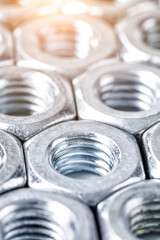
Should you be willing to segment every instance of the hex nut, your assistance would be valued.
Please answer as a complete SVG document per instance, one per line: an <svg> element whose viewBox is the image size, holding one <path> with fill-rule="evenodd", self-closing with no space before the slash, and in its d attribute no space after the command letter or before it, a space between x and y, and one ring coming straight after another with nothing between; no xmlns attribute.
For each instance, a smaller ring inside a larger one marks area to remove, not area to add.
<svg viewBox="0 0 160 240"><path fill-rule="evenodd" d="M27 163L28 183L29 187L33 188L59 192L79 199L88 204L94 206L102 199L123 186L139 181L145 178L139 150L138 146L134 137L120 130L101 123L89 121L72 121L59 124L40 133L29 140L24 145L24 149Z"/></svg>
<svg viewBox="0 0 160 240"><path fill-rule="evenodd" d="M133 10L134 12L136 7L137 11L137 12L141 12L145 9L151 7L151 8L155 8L155 3L157 0L129 0L116 0L112 1L96 0L64 0L64 2L61 8L62 8L62 12L65 14L89 14L91 15L100 17L108 21L113 24L115 23L122 18L124 18L128 13L132 13ZM143 9L142 6L142 2L143 4ZM148 6L149 3L149 7Z"/></svg>
<svg viewBox="0 0 160 240"><path fill-rule="evenodd" d="M0 67L5 66L12 65L14 63L13 54L13 41L11 33L3 24L0 24Z"/></svg>
<svg viewBox="0 0 160 240"><path fill-rule="evenodd" d="M98 219L100 227L102 240L110 239L108 240L127 240L150 239L159 239L159 220L160 198L160 181L154 180L149 180L145 181L131 185L111 196L100 203L97 208Z"/></svg>
<svg viewBox="0 0 160 240"><path fill-rule="evenodd" d="M69 198L54 193L50 193L41 191L35 191L31 189L24 188L24 189L17 190L4 194L0 198L0 239L35 239L39 240L43 239L45 240L49 239L78 240L98 240L96 228L93 215L89 208L81 203Z"/></svg>
<svg viewBox="0 0 160 240"><path fill-rule="evenodd" d="M16 40L17 54L17 64L20 66L31 67L37 69L42 69L52 71L57 71L71 79L83 72L92 64L104 58L110 58L116 55L117 51L113 29L109 24L105 23L99 19L94 18L90 16L79 16L57 15L55 16L50 16L32 21L21 26L15 30L14 35Z"/></svg>
<svg viewBox="0 0 160 240"><path fill-rule="evenodd" d="M37 71L30 69L22 68L15 66L10 67L5 67L0 69L0 90L1 103L0 110L0 129L4 130L11 133L16 136L23 141L29 138L35 134L43 130L48 127L63 121L66 121L74 119L76 115L72 91L71 92L71 87L67 81L56 73L45 73Z"/></svg>
<svg viewBox="0 0 160 240"><path fill-rule="evenodd" d="M159 148L160 138L160 123L158 123L156 124L150 128L143 134L142 139L143 148L145 156L146 164L146 169L149 177L152 178L160 179L160 152Z"/></svg>
<svg viewBox="0 0 160 240"><path fill-rule="evenodd" d="M156 68L151 66L139 64L116 63L109 65L104 65L93 69L85 73L73 80L75 94L77 106L78 116L79 119L93 120L109 124L115 126L135 135L141 134L145 130L155 123L159 121L160 115L160 71Z"/></svg>
<svg viewBox="0 0 160 240"><path fill-rule="evenodd" d="M160 66L160 47L159 36L160 14L160 8L159 10L149 11L143 13L135 16L131 17L125 19L117 25L117 33L119 45L119 49L121 57L125 62L137 62L148 63L153 64L157 66Z"/></svg>
<svg viewBox="0 0 160 240"><path fill-rule="evenodd" d="M24 159L23 150L20 141L10 134L7 133L3 131L0 131L0 194L10 190L12 190L17 188L24 187L26 183L26 175Z"/></svg>

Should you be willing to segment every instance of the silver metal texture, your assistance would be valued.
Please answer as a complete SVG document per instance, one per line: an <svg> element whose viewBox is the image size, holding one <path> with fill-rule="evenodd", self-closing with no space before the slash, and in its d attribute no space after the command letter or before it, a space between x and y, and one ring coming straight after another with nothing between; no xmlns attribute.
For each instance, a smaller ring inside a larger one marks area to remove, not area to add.
<svg viewBox="0 0 160 240"><path fill-rule="evenodd" d="M59 3L58 5L59 0L12 0L0 0L0 22L2 22L12 28L16 27L20 22L26 19L32 18L34 16L42 16L52 11L53 14L57 13L57 12L59 9ZM46 6L50 5L50 8Z"/></svg>
<svg viewBox="0 0 160 240"><path fill-rule="evenodd" d="M160 66L160 9L159 9L152 11L148 11L144 13L130 17L125 19L117 25L117 33L119 45L119 49L121 57L124 61L129 62L145 62L156 65L156 66Z"/></svg>
<svg viewBox="0 0 160 240"><path fill-rule="evenodd" d="M56 16L50 16L32 21L23 25L15 30L14 34L17 46L17 64L20 66L31 67L37 69L41 69L53 71L57 71L66 76L72 78L83 72L92 64L104 58L111 58L117 54L116 44L112 27L108 24L99 19L94 18L90 16L79 15L70 16L58 15Z"/></svg>
<svg viewBox="0 0 160 240"><path fill-rule="evenodd" d="M148 176L151 178L155 178L160 179L160 152L159 148L160 140L160 123L157 123L157 124L148 129L143 135L142 138L143 148L145 155L146 165Z"/></svg>
<svg viewBox="0 0 160 240"><path fill-rule="evenodd" d="M50 193L41 191L35 191L31 189L20 189L0 196L0 239L7 240L12 239L22 240L26 239L47 240L83 240L81 239L90 240L98 240L94 218L89 208L81 203L69 198L54 193Z"/></svg>
<svg viewBox="0 0 160 240"><path fill-rule="evenodd" d="M154 180L148 180L140 183L134 184L118 192L110 197L99 204L97 209L99 222L100 227L101 231L102 240L138 240L142 239L149 240L159 240L159 227L160 195L160 181Z"/></svg>
<svg viewBox="0 0 160 240"><path fill-rule="evenodd" d="M122 129L132 134L138 135L155 123L159 121L160 115L160 71L156 68L151 66L139 64L133 64L121 63L120 63L102 65L87 72L76 78L73 82L77 106L78 115L79 119L93 120L106 123Z"/></svg>
<svg viewBox="0 0 160 240"><path fill-rule="evenodd" d="M140 13L146 10L151 10L152 8L155 9L156 7L157 0L107 0L64 0L62 6L61 6L63 14L89 14L91 15L100 17L108 21L113 24L122 18L129 14L133 14L135 11L135 9L137 9L137 13Z"/></svg>
<svg viewBox="0 0 160 240"><path fill-rule="evenodd" d="M63 121L74 119L76 115L72 91L71 92L71 87L67 81L56 73L49 74L37 71L30 69L22 68L15 66L10 67L5 67L0 69L0 96L1 100L0 113L0 128L9 132L16 136L22 140L25 140L48 127Z"/></svg>
<svg viewBox="0 0 160 240"><path fill-rule="evenodd" d="M11 33L3 24L0 24L0 68L1 66L5 66L12 65L14 63L13 54L13 41Z"/></svg>
<svg viewBox="0 0 160 240"><path fill-rule="evenodd" d="M28 181L29 187L51 191L55 191L77 198L90 205L94 206L102 199L123 186L139 181L145 178L139 150L138 146L134 137L120 130L101 123L89 121L73 121L69 122L65 122L48 129L33 137L24 144L24 148L27 165Z"/></svg>
<svg viewBox="0 0 160 240"><path fill-rule="evenodd" d="M16 188L24 187L26 183L26 175L24 159L23 150L20 141L10 134L7 133L3 131L0 131L0 194L7 191L12 190Z"/></svg>

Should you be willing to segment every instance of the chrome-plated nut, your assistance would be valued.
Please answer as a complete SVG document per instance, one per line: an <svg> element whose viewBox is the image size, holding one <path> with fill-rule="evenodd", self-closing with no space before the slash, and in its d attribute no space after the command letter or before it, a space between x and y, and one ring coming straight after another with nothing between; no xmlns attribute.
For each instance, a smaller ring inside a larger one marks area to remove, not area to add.
<svg viewBox="0 0 160 240"><path fill-rule="evenodd" d="M54 14L55 13L57 12L59 8L58 5L58 1L54 0L45 0L0 0L0 22L2 22L6 24L10 27L12 28L15 27L22 21L33 17L33 15L41 16L45 14L46 10L46 5L49 4L50 4L50 10L47 7L47 12L52 10Z"/></svg>
<svg viewBox="0 0 160 240"><path fill-rule="evenodd" d="M98 206L97 210L102 240L127 240L150 239L159 240L159 224L160 194L160 181L154 180L148 180L140 183L134 184L118 192L102 202Z"/></svg>
<svg viewBox="0 0 160 240"><path fill-rule="evenodd" d="M79 119L93 120L106 123L117 127L136 135L141 133L155 123L159 121L160 115L160 71L156 68L151 66L139 64L116 63L109 65L105 64L102 66L91 70L76 78L73 82L77 106L78 115Z"/></svg>
<svg viewBox="0 0 160 240"><path fill-rule="evenodd" d="M0 194L7 191L22 187L24 187L26 183L26 175L24 159L23 150L20 141L10 134L7 133L3 131L0 131Z"/></svg>
<svg viewBox="0 0 160 240"><path fill-rule="evenodd" d="M0 24L0 68L1 66L5 66L12 65L14 63L13 56L13 40L11 34L11 33L4 25Z"/></svg>
<svg viewBox="0 0 160 240"><path fill-rule="evenodd" d="M7 193L0 196L0 239L6 240L11 239L17 239L22 240L27 239L46 240L50 239L65 240L98 240L96 228L93 215L89 208L81 203L69 198L53 193L49 193L41 191L35 191L31 189L24 188Z"/></svg>
<svg viewBox="0 0 160 240"><path fill-rule="evenodd" d="M64 0L64 2L62 5L62 12L66 14L83 14L81 13L89 14L91 15L100 17L112 23L114 23L120 19L124 17L129 13L132 13L133 10L134 12L136 7L137 11L137 12L141 12L145 10L145 9L149 9L148 5L148 3L151 8L155 7L155 2L158 0L115 0L109 1L111 0L106 1L102 0ZM142 6L142 2L143 4L143 9Z"/></svg>
<svg viewBox="0 0 160 240"><path fill-rule="evenodd" d="M30 67L37 69L43 69L53 71L55 70L68 77L72 78L83 72L92 64L102 59L112 57L116 55L116 45L113 30L110 25L98 19L96 19L90 16L71 16L57 15L55 16L50 16L27 23L15 30L14 34L17 46L17 64L21 66Z"/></svg>
<svg viewBox="0 0 160 240"><path fill-rule="evenodd" d="M153 64L157 66L160 66L160 38L159 34L160 28L160 9L158 10L150 11L125 19L117 25L117 29L119 45L119 49L121 57L124 61L129 62L145 62Z"/></svg>
<svg viewBox="0 0 160 240"><path fill-rule="evenodd" d="M62 77L55 73L49 74L37 71L30 69L22 68L15 66L10 67L5 67L0 69L0 96L1 100L0 113L0 129L2 129L13 134L22 140L25 140L48 127L63 121L74 119L76 115L72 91L71 92L71 87L67 81Z"/></svg>
<svg viewBox="0 0 160 240"><path fill-rule="evenodd" d="M155 178L160 179L160 152L159 148L160 140L160 123L157 123L157 124L153 126L149 129L143 134L142 139L143 148L145 156L146 164L146 169L147 173L150 178Z"/></svg>
<svg viewBox="0 0 160 240"><path fill-rule="evenodd" d="M105 197L123 186L139 181L145 178L138 146L134 137L120 130L101 123L89 121L72 121L59 124L40 133L29 140L24 145L24 149L27 163L28 181L29 187L33 188L59 192L69 196L75 197L90 205L94 206Z"/></svg>

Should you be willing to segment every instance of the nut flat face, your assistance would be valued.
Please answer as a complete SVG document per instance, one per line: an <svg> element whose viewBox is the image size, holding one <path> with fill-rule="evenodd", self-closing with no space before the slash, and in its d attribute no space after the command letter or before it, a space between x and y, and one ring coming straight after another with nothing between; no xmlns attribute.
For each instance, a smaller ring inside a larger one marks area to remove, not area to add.
<svg viewBox="0 0 160 240"><path fill-rule="evenodd" d="M143 13L139 15L134 16L124 20L117 25L117 29L119 41L119 47L121 54L122 59L126 61L127 62L145 62L153 64L157 66L160 66L160 44L159 37L160 15L160 10L156 10L152 11L148 11Z"/></svg>
<svg viewBox="0 0 160 240"><path fill-rule="evenodd" d="M0 128L9 132L21 139L21 140L25 140L48 127L60 122L69 120L74 119L76 114L75 109L71 88L68 82L62 77L55 73L49 74L29 69L12 66L14 67L0 68L1 95L0 122Z"/></svg>
<svg viewBox="0 0 160 240"><path fill-rule="evenodd" d="M159 103L160 101L160 91L159 93L160 85L160 71L156 68L146 65L138 64L116 63L109 65L104 65L91 70L76 78L73 82L75 92L78 114L79 119L94 120L113 125L124 130L136 135L142 132L155 123L159 121L160 111Z"/></svg>
<svg viewBox="0 0 160 240"><path fill-rule="evenodd" d="M120 130L101 123L89 121L72 121L70 122L62 123L46 130L35 136L29 140L24 144L25 154L27 163L28 181L28 185L33 188L59 192L73 197L78 198L89 205L95 205L102 199L121 187L141 180L145 178L140 155L139 149L134 137Z"/></svg>
<svg viewBox="0 0 160 240"><path fill-rule="evenodd" d="M12 65L14 63L13 56L13 42L12 38L11 33L4 25L0 24L0 67L5 66Z"/></svg>
<svg viewBox="0 0 160 240"><path fill-rule="evenodd" d="M160 197L160 181L153 180L149 180L139 183L135 184L124 189L118 192L102 202L98 205L97 210L102 239L103 240L109 239L110 240L131 240L146 239L150 239L159 240L159 230L157 227L159 224L159 219Z"/></svg>
<svg viewBox="0 0 160 240"><path fill-rule="evenodd" d="M43 69L53 71L55 70L68 77L72 78L83 72L92 64L104 58L110 58L116 55L116 45L113 31L110 25L98 19L96 19L90 16L78 16L59 15L55 16L51 16L35 20L25 24L15 30L14 34L17 46L17 65L31 67L37 69Z"/></svg>
<svg viewBox="0 0 160 240"><path fill-rule="evenodd" d="M85 239L86 240L98 240L96 226L94 222L94 218L89 208L81 203L69 198L54 193L50 193L41 191L35 191L31 189L19 189L0 196L0 219L1 223L0 230L0 235L1 239L6 239L10 238L15 239L39 239L79 240Z"/></svg>
<svg viewBox="0 0 160 240"><path fill-rule="evenodd" d="M15 137L3 131L0 131L0 194L7 191L12 190L16 188L24 187L26 183L26 175L23 151L21 144Z"/></svg>
<svg viewBox="0 0 160 240"><path fill-rule="evenodd" d="M160 123L158 123L152 127L145 132L142 137L143 149L144 149L146 164L147 168L147 172L150 178L155 178L160 179L160 152L159 148L160 140Z"/></svg>

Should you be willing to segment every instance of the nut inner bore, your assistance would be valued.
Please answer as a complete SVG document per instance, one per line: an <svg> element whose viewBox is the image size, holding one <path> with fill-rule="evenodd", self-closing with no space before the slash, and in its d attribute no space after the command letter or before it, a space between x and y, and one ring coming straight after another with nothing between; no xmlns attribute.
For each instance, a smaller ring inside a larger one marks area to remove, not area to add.
<svg viewBox="0 0 160 240"><path fill-rule="evenodd" d="M1 210L1 217L3 214L3 219L1 219L1 232L3 240L16 240L14 239L21 240L27 239L46 240L58 240L71 239L71 240L75 239L74 233L73 229L75 228L75 224L73 220L74 218L69 213L65 207L54 204L49 204L45 202L34 200L36 201L30 200L26 201L20 201L10 205ZM60 211L64 211L63 217L58 215L55 209L56 206ZM68 226L72 225L72 229Z"/></svg>
<svg viewBox="0 0 160 240"><path fill-rule="evenodd" d="M160 199L159 201L147 203L143 203L132 210L129 217L130 229L133 234L140 239L151 239L158 240L160 236Z"/></svg>
<svg viewBox="0 0 160 240"><path fill-rule="evenodd" d="M143 40L146 44L153 48L160 50L160 19L156 19L152 18L146 21L141 25Z"/></svg>
<svg viewBox="0 0 160 240"><path fill-rule="evenodd" d="M108 75L107 74L102 76L98 82L98 87L96 84L96 92L98 88L98 95L101 101L107 106L112 108L116 110L125 111L131 112L144 111L151 109L159 100L159 98L156 87L151 88L151 84L148 83L144 81L139 77L133 74L125 72L126 73L122 72L118 71L120 72L113 72L112 74Z"/></svg>
<svg viewBox="0 0 160 240"><path fill-rule="evenodd" d="M99 40L95 33L93 28L87 23L79 20L76 21L72 23L61 22L57 23L55 23L47 27L40 30L38 34L39 44L42 51L49 53L49 54L57 57L68 58L77 58L84 59L88 57L89 55L93 50L95 48L99 45Z"/></svg>
<svg viewBox="0 0 160 240"><path fill-rule="evenodd" d="M3 80L2 75L0 78L1 85L0 88L0 98L1 100L0 113L13 116L29 116L45 112L49 109L54 102L55 98L55 90L53 85L49 83L48 79L45 79L45 76L42 75L37 73L38 74L34 74L30 77L13 78L12 76L7 78L6 76Z"/></svg>
<svg viewBox="0 0 160 240"><path fill-rule="evenodd" d="M105 176L114 169L115 169L119 162L119 158L120 152L119 148L113 143L107 139L103 142L101 138L93 137L88 137L76 134L78 135L75 137L71 137L60 139L53 149L51 155L51 166L59 173L68 177L80 179L98 177Z"/></svg>

